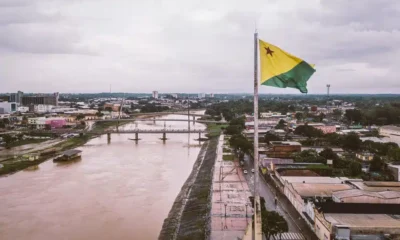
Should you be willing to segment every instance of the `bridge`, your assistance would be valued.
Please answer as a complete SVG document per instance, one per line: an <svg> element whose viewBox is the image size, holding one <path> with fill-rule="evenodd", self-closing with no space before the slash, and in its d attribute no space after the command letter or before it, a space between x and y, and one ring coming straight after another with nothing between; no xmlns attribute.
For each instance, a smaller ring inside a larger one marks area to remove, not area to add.
<svg viewBox="0 0 400 240"><path fill-rule="evenodd" d="M140 121L149 121L156 122L156 121L160 122L177 121L186 122L190 121L189 122L191 121L187 119L155 119L157 118L149 119L150 118L142 119L123 118L121 119L110 119L98 120L94 120L94 122L121 122ZM228 123L225 121L205 120L192 120L192 122L203 123Z"/></svg>
<svg viewBox="0 0 400 240"><path fill-rule="evenodd" d="M208 133L210 131L199 129L191 129L193 130L185 129L166 129L168 128L160 129L140 129L118 130L118 128L114 130L93 130L89 131L85 130L65 129L49 130L34 130L29 132L34 133L42 133L65 134L88 134L86 133L95 134L107 134L108 141L112 140L111 139L111 134L135 134L135 138L130 140L136 140L136 141L140 140L139 138L139 134L162 134L162 140L167 140L166 134L176 134L195 133L199 134L199 141L201 138L201 134Z"/></svg>
<svg viewBox="0 0 400 240"><path fill-rule="evenodd" d="M161 112L143 113L138 113L128 114L131 116L149 116L166 115L180 115L198 117L208 117L211 115L204 114L190 113L186 112L182 111L184 112Z"/></svg>

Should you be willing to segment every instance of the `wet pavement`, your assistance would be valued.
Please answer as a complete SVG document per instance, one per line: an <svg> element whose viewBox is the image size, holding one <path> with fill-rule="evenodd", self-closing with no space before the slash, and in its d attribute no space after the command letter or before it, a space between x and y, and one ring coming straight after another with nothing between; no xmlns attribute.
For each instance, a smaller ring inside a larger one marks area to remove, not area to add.
<svg viewBox="0 0 400 240"><path fill-rule="evenodd" d="M211 217L211 240L229 240L243 237L248 224L251 220L252 212L251 204L248 198L251 194L242 170L241 169L237 161L226 161L222 160L223 136L221 134L217 152L218 156L214 167L213 186Z"/></svg>

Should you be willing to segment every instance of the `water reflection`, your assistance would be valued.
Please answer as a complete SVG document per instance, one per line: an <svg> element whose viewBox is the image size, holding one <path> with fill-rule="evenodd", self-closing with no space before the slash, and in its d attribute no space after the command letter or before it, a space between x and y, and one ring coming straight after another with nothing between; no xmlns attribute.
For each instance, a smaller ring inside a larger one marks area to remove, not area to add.
<svg viewBox="0 0 400 240"><path fill-rule="evenodd" d="M107 135L92 139L85 145L79 148L82 152L82 161L64 164L48 161L41 164L37 170L29 172L22 171L8 177L0 178L0 238L8 240L29 239L72 239L76 240L85 239L107 240L112 239L156 239L163 223L180 189L190 173L200 149L198 142L192 139L194 135L184 134L168 134L164 145L160 134L140 134L137 142L128 139L135 138L135 134L112 134L110 143L107 143ZM153 122L149 125L139 122L138 128L159 129L164 127L162 122ZM175 129L187 129L187 122L167 122ZM119 128L135 129L135 124L129 124ZM197 123L190 129L196 128L203 129L203 125ZM185 119L185 116L166 116L171 119L180 118Z"/></svg>

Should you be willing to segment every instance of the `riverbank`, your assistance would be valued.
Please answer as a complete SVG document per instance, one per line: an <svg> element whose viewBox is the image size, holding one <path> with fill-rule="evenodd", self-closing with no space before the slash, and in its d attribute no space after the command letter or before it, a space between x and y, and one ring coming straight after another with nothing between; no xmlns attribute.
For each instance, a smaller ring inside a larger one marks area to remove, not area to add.
<svg viewBox="0 0 400 240"><path fill-rule="evenodd" d="M214 163L216 159L216 151L218 144L218 138L214 137L204 143L201 149L192 171L175 200L175 201L167 217L164 221L163 226L158 239L163 240L197 239L201 240L209 238L210 232L210 201L212 189L211 190Z"/></svg>
<svg viewBox="0 0 400 240"><path fill-rule="evenodd" d="M24 155L39 155L39 158L35 160L28 160L23 158L23 156L17 156L11 157L0 162L2 166L0 169L0 176L13 174L26 168L40 164L53 158L61 153L61 152L79 147L87 143L90 139L98 137L99 135L92 134L88 133L88 134L81 136L67 139L54 145L44 149L41 149L37 151L33 151ZM106 129L118 126L122 126L132 122L128 122L106 122L99 124L95 124L94 129L97 130L106 130Z"/></svg>

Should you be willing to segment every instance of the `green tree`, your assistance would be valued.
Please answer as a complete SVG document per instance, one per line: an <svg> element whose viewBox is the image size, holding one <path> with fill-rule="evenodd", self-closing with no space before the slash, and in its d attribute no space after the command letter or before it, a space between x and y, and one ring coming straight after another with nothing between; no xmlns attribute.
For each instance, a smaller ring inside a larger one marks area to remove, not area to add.
<svg viewBox="0 0 400 240"><path fill-rule="evenodd" d="M281 138L278 136L269 132L267 132L264 136L264 141L269 144L271 140L272 141L281 141Z"/></svg>
<svg viewBox="0 0 400 240"><path fill-rule="evenodd" d="M275 127L275 129L284 129L286 126L286 120L285 122L282 118Z"/></svg>
<svg viewBox="0 0 400 240"><path fill-rule="evenodd" d="M388 151L388 157L389 161L400 161L400 148L396 147L398 148L393 148Z"/></svg>
<svg viewBox="0 0 400 240"><path fill-rule="evenodd" d="M303 113L302 112L298 112L295 114L295 118L299 121L303 119Z"/></svg>
<svg viewBox="0 0 400 240"><path fill-rule="evenodd" d="M318 154L322 157L323 157L328 160L328 159L333 160L338 159L338 155L334 152L333 151L331 148L326 148Z"/></svg>
<svg viewBox="0 0 400 240"><path fill-rule="evenodd" d="M293 158L295 162L301 162L320 163L326 163L326 159L318 154L315 150L311 149L309 150L305 150L299 153L295 153L293 154Z"/></svg>
<svg viewBox="0 0 400 240"><path fill-rule="evenodd" d="M383 170L385 162L384 164L384 162L379 156L375 155L371 161L370 163L369 170L369 171L374 172L379 172Z"/></svg>
<svg viewBox="0 0 400 240"><path fill-rule="evenodd" d="M112 112L112 107L105 107L105 111Z"/></svg>
<svg viewBox="0 0 400 240"><path fill-rule="evenodd" d="M357 176L361 174L362 172L362 167L361 163L360 163L356 161L351 161L348 167L350 175L353 176Z"/></svg>
<svg viewBox="0 0 400 240"><path fill-rule="evenodd" d="M238 134L231 136L231 138L229 139L229 143L231 147L237 151L245 153L249 153L252 151L253 147L253 145L247 138L240 134Z"/></svg>
<svg viewBox="0 0 400 240"><path fill-rule="evenodd" d="M308 125L301 125L295 128L294 134L305 136L309 138L316 137L321 137L323 136L323 132L320 130Z"/></svg>
<svg viewBox="0 0 400 240"><path fill-rule="evenodd" d="M15 138L12 136L8 134L4 134L2 137L4 142L5 142L6 149L7 148L9 148L11 144L15 141Z"/></svg>
<svg viewBox="0 0 400 240"><path fill-rule="evenodd" d="M342 140L342 145L344 149L355 151L359 150L361 147L362 142L359 137L356 133L350 133L346 135L345 135Z"/></svg>
<svg viewBox="0 0 400 240"><path fill-rule="evenodd" d="M325 117L326 119L326 115L324 113L320 113L318 117L318 121L321 122L322 122Z"/></svg>
<svg viewBox="0 0 400 240"><path fill-rule="evenodd" d="M0 121L0 130L2 128L6 128L6 127L5 123L1 120Z"/></svg>
<svg viewBox="0 0 400 240"><path fill-rule="evenodd" d="M363 118L362 112L360 110L356 109L348 109L347 111L346 109L345 115L344 115L347 120L351 123L355 122L356 123L361 123L361 121Z"/></svg>
<svg viewBox="0 0 400 240"><path fill-rule="evenodd" d="M333 113L333 117L337 120L339 120L340 119L342 115L342 111L339 109L334 109L332 115Z"/></svg>
<svg viewBox="0 0 400 240"><path fill-rule="evenodd" d="M229 124L231 125L235 125L239 126L244 129L245 125L245 119L244 117L240 117L238 118L234 118L230 120Z"/></svg>
<svg viewBox="0 0 400 240"><path fill-rule="evenodd" d="M236 125L231 125L227 126L225 130L225 134L230 135L240 134L242 130L242 128L240 126Z"/></svg>
<svg viewBox="0 0 400 240"><path fill-rule="evenodd" d="M78 114L76 117L77 122L78 121L81 120L85 118L85 115L81 114Z"/></svg>

